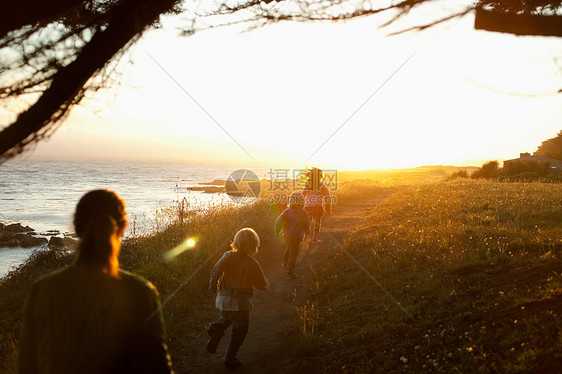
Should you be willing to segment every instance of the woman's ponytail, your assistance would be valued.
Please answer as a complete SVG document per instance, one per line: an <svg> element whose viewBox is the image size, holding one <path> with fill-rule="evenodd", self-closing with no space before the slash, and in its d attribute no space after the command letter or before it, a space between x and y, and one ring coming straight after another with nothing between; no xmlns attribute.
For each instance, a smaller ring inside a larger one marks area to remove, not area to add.
<svg viewBox="0 0 562 374"><path fill-rule="evenodd" d="M77 263L94 265L108 270L110 274L116 276L119 268L118 259L119 239L123 234L127 221L123 202L120 197L113 192L108 190L95 190L89 192L81 198L77 206L74 218L75 231L80 239L78 250Z"/></svg>

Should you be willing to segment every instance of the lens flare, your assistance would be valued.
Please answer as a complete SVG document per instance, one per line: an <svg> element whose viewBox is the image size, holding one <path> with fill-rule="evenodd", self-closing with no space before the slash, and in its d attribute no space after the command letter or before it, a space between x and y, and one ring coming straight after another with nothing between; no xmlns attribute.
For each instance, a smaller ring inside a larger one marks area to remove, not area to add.
<svg viewBox="0 0 562 374"><path fill-rule="evenodd" d="M182 253L186 251L186 250L190 250L195 248L198 241L198 237L189 237L184 240L184 241L174 248L170 250L166 253L164 255L164 261L166 262L170 262L173 260Z"/></svg>

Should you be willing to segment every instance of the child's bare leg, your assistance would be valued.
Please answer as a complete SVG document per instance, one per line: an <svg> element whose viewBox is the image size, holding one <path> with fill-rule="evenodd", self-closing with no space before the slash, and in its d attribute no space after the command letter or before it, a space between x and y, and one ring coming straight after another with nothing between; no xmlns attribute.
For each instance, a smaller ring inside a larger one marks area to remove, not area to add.
<svg viewBox="0 0 562 374"><path fill-rule="evenodd" d="M288 243L286 247L286 248L283 254L282 261L282 267L287 267L290 251L290 247Z"/></svg>
<svg viewBox="0 0 562 374"><path fill-rule="evenodd" d="M320 219L318 218L314 218L313 221L313 231L312 242L318 242L318 239L317 239L320 228Z"/></svg>

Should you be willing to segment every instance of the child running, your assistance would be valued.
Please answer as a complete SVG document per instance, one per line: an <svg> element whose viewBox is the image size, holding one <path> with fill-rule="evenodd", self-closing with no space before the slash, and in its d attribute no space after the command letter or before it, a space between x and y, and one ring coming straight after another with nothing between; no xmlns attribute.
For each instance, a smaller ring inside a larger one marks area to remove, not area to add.
<svg viewBox="0 0 562 374"><path fill-rule="evenodd" d="M236 370L241 364L236 355L246 336L249 325L249 311L252 306L250 300L253 295L253 288L260 290L266 290L268 284L257 260L253 257L257 254L260 243L258 234L252 228L244 228L237 232L231 245L232 249L224 254L220 260L214 265L209 285L209 291L214 293L218 291L216 298L216 306L220 311L219 319L215 322L208 325L207 333L211 336L206 346L208 352L214 354L218 344L227 328L232 324L232 333L223 359L226 370Z"/></svg>
<svg viewBox="0 0 562 374"><path fill-rule="evenodd" d="M322 182L323 174L322 170L314 167L307 172L307 181L303 193L306 199L304 208L309 215L312 222L313 228L312 243L319 243L318 234L321 228L322 218L325 214L330 215L332 206L331 201L331 196L328 188L324 182Z"/></svg>
<svg viewBox="0 0 562 374"><path fill-rule="evenodd" d="M275 232L278 236L282 229L287 246L283 256L282 266L286 269L287 279L295 279L298 277L294 274L294 270L301 242L310 230L310 225L308 213L304 209L304 197L301 193L295 192L289 198L289 208L285 209L277 219L275 227Z"/></svg>

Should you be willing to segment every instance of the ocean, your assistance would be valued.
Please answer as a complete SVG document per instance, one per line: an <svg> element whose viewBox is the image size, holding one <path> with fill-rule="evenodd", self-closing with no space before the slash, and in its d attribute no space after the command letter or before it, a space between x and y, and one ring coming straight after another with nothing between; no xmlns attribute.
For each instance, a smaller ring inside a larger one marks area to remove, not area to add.
<svg viewBox="0 0 562 374"><path fill-rule="evenodd" d="M186 198L194 209L203 209L208 204L216 203L229 198L224 194L209 194L197 191L189 191L187 187L196 187L203 183L226 179L237 167L192 165L188 164L126 161L106 161L39 160L24 158L17 158L0 164L0 223L20 223L35 229L37 233L46 235L50 230L60 232L59 236L65 233L73 233L72 216L77 202L84 193L94 188L106 188L116 191L126 202L126 207L130 222L135 221L134 229L136 234L150 231L154 216L158 210ZM33 249L13 248L0 248L0 277L4 276L11 268L24 262ZM133 224L125 235L132 235Z"/></svg>

